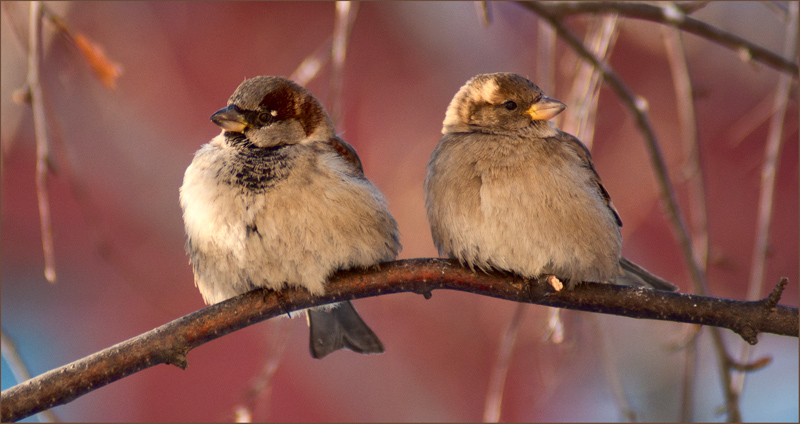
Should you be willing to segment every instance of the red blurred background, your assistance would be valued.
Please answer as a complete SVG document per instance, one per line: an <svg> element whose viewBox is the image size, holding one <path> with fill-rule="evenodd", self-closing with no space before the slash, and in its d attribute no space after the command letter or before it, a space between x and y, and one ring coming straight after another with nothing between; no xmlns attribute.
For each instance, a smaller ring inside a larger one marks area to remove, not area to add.
<svg viewBox="0 0 800 424"><path fill-rule="evenodd" d="M87 2L46 4L73 28L94 40L125 69L113 91L102 86L75 48L46 21L42 76L56 167L49 180L58 281L54 286L45 281L34 176L35 148L30 107L11 102L12 92L24 85L27 69L28 3L3 3L2 29L2 328L15 342L33 375L66 364L203 307L187 258L177 190L194 151L220 131L209 119L242 80L258 75L289 75L334 31L334 3ZM257 400L252 419L264 421L480 421L488 382L500 340L517 304L471 294L436 291L430 301L411 293L356 300L357 309L386 345L386 354L368 357L340 351L320 361L309 356L306 321L275 318L192 350L187 371L161 365L133 375L53 410L64 421L229 421L267 360L281 360L268 389ZM347 51L342 99L344 118L337 129L359 152L367 176L385 193L402 232L403 258L436 256L425 215L422 186L427 160L439 138L446 105L464 81L481 72L511 71L537 80L536 38L541 20L515 3L491 4L492 23L484 27L470 2L368 2L359 5ZM639 421L677 421L684 353L671 349L688 333L685 325L564 311L565 342L557 344L545 340L547 308L528 305L507 380L502 421L614 421L622 419L612 389L617 380ZM771 68L742 62L735 52L692 35L684 35L695 98L702 166L706 179L710 242L709 285L713 296L745 299L749 277L767 126L766 118L780 74ZM629 113L609 89L601 91L592 153L596 166L622 217L625 255L692 293L686 267L664 213L642 139ZM675 92L658 24L623 19L610 63L633 91L645 98L685 214L691 206L683 171L687 156L678 128ZM791 278L781 304L798 306L798 112L796 83L790 98L777 177L763 297L782 275ZM741 402L745 421L798 421L798 339L761 334L753 356L771 355L773 364L748 376ZM785 25L779 13L757 2L714 2L693 15L779 53L783 49ZM706 329L700 334L695 420L722 421L720 379ZM559 40L556 52L556 89L547 94L565 101L575 71L573 53ZM330 69L328 65L306 86L330 108ZM570 28L582 35L592 16L569 18ZM742 339L724 330L729 352L738 354ZM3 359L2 388L16 384ZM66 161L75 171L69 178Z"/></svg>

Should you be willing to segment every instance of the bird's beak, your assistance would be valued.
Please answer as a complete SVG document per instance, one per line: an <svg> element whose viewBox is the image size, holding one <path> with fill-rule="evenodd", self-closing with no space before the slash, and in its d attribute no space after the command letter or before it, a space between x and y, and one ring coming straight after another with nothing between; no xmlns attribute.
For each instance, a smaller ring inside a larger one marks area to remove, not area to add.
<svg viewBox="0 0 800 424"><path fill-rule="evenodd" d="M543 95L540 100L533 104L525 113L533 120L550 120L561 112L566 108L565 104L559 101Z"/></svg>
<svg viewBox="0 0 800 424"><path fill-rule="evenodd" d="M243 132L247 125L243 115L240 113L234 105L230 105L214 113L210 118L211 121L225 130L233 132Z"/></svg>

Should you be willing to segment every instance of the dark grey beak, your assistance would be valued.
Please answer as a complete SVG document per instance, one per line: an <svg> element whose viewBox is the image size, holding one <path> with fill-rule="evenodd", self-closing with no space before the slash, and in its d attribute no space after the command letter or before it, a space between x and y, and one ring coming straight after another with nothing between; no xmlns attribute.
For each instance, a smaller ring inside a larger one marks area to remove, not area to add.
<svg viewBox="0 0 800 424"><path fill-rule="evenodd" d="M230 105L214 113L210 118L211 121L222 128L226 131L237 132L243 132L247 125L243 115L238 110L234 105Z"/></svg>

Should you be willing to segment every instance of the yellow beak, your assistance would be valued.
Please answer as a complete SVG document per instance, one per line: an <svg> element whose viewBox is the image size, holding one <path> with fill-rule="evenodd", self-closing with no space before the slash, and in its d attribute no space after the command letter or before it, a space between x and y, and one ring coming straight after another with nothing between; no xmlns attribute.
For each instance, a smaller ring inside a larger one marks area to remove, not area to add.
<svg viewBox="0 0 800 424"><path fill-rule="evenodd" d="M564 103L546 96L542 96L540 100L533 104L525 113L533 120L550 120L561 112L567 107Z"/></svg>

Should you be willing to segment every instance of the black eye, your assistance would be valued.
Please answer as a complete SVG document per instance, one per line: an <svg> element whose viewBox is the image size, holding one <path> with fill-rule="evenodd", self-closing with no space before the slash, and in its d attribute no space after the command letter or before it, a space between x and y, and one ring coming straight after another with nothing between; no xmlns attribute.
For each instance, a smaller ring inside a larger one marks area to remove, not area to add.
<svg viewBox="0 0 800 424"><path fill-rule="evenodd" d="M259 113L258 118L259 123L264 124L268 123L271 119L271 115L268 113L264 113Z"/></svg>
<svg viewBox="0 0 800 424"><path fill-rule="evenodd" d="M502 104L508 110L514 110L517 108L517 104L513 101L508 101Z"/></svg>

